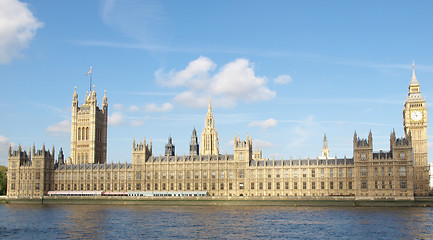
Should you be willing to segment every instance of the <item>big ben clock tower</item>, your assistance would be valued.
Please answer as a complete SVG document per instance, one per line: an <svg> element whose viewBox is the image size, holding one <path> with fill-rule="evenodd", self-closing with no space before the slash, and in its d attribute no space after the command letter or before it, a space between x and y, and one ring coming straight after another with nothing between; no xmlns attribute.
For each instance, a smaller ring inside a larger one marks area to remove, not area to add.
<svg viewBox="0 0 433 240"><path fill-rule="evenodd" d="M411 134L414 159L414 190L416 195L427 195L429 188L428 156L427 151L427 109L425 101L420 92L420 86L415 74L414 65L413 66L413 71L411 81L409 87L409 92L405 104L403 112L403 119L404 129L407 134Z"/></svg>

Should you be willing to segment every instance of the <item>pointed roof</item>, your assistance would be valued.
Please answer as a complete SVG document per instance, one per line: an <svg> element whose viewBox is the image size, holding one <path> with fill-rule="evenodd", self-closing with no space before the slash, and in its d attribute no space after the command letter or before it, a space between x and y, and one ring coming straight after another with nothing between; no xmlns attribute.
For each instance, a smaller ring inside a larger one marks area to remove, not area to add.
<svg viewBox="0 0 433 240"><path fill-rule="evenodd" d="M419 86L419 82L418 82L415 74L414 65L414 60L413 63L413 71L411 80L410 85L411 86Z"/></svg>
<svg viewBox="0 0 433 240"><path fill-rule="evenodd" d="M328 145L326 135L326 131L324 134L323 144L323 148L328 148Z"/></svg>
<svg viewBox="0 0 433 240"><path fill-rule="evenodd" d="M208 112L212 112L211 105L211 96L209 96L208 110Z"/></svg>

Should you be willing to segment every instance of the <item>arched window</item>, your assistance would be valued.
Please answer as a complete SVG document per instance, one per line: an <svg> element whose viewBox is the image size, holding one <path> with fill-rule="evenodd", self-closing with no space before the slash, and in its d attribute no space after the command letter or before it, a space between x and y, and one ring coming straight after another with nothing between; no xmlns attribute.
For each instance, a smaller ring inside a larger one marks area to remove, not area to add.
<svg viewBox="0 0 433 240"><path fill-rule="evenodd" d="M78 140L81 140L81 128L78 128Z"/></svg>
<svg viewBox="0 0 433 240"><path fill-rule="evenodd" d="M85 129L83 126L82 131L82 140L85 140Z"/></svg>
<svg viewBox="0 0 433 240"><path fill-rule="evenodd" d="M86 131L86 140L88 140L89 136L89 129L87 126Z"/></svg>

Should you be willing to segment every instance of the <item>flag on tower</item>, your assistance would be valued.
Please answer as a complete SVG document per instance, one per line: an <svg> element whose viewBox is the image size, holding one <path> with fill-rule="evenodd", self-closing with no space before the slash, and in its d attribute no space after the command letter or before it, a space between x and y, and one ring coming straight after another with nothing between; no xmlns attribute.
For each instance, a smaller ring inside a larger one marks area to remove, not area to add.
<svg viewBox="0 0 433 240"><path fill-rule="evenodd" d="M89 73L90 75L92 72L92 67L90 67L90 69L86 75L87 77Z"/></svg>

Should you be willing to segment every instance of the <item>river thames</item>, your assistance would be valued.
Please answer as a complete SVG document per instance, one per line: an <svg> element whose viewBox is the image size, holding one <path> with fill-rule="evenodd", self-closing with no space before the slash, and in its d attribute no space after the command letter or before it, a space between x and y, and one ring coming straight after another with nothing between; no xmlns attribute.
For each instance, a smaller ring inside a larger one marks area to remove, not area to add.
<svg viewBox="0 0 433 240"><path fill-rule="evenodd" d="M116 239L120 238L135 239L147 239L151 238L166 239L268 239L272 238L281 239L433 239L433 208L366 208L358 207L354 208L346 207L277 207L255 206L162 206L76 205L13 205L1 204L0 209L0 239Z"/></svg>

